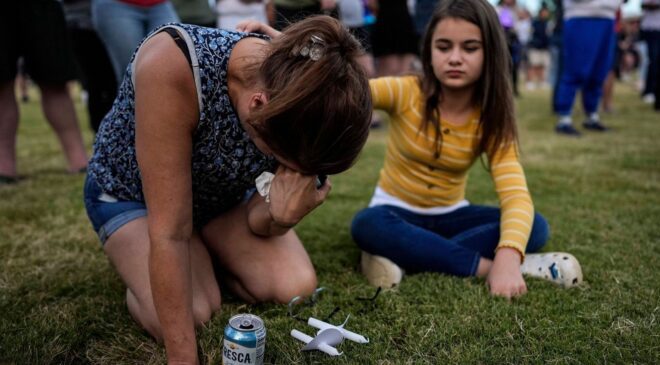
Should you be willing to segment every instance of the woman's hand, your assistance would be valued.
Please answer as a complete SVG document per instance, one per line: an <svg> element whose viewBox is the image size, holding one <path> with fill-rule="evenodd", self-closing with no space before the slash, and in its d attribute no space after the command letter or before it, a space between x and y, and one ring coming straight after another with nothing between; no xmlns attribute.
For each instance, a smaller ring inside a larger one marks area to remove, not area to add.
<svg viewBox="0 0 660 365"><path fill-rule="evenodd" d="M487 283L490 289L491 294L508 298L520 296L527 292L526 284L524 280L520 269L521 261L521 256L519 252L512 248L505 247L498 250L487 278Z"/></svg>
<svg viewBox="0 0 660 365"><path fill-rule="evenodd" d="M259 33L264 34L268 36L273 39L280 37L281 33L268 25L255 20L246 20L237 24L236 29L241 32L252 33Z"/></svg>
<svg viewBox="0 0 660 365"><path fill-rule="evenodd" d="M289 228L294 226L306 215L322 203L328 194L331 188L331 184L329 178L320 188L316 189L316 176L303 175L296 171L288 168L281 165L277 170L274 178L271 184L269 195L270 201L269 211L274 223L280 226Z"/></svg>

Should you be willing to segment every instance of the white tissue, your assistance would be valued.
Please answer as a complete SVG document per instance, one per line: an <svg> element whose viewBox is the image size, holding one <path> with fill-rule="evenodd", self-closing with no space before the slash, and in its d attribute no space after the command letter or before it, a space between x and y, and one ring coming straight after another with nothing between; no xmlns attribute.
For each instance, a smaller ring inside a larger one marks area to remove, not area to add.
<svg viewBox="0 0 660 365"><path fill-rule="evenodd" d="M255 179L255 185L258 193L263 197L264 197L266 202L270 201L269 197L269 193L272 181L275 175L267 171L266 171L261 174Z"/></svg>

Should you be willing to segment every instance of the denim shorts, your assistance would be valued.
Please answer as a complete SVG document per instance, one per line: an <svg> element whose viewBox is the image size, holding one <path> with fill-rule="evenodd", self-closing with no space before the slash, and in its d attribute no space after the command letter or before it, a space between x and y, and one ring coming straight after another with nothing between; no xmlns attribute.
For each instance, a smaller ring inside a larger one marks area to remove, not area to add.
<svg viewBox="0 0 660 365"><path fill-rule="evenodd" d="M112 234L124 225L135 219L146 216L147 212L145 203L137 201L125 201L111 196L103 192L95 179L87 175L84 187L84 200L86 211L94 229L103 245Z"/></svg>

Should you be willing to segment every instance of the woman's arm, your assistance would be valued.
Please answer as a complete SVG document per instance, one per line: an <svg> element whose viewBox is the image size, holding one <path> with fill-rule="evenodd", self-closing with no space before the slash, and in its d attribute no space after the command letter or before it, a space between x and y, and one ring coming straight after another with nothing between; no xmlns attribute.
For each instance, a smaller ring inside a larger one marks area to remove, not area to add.
<svg viewBox="0 0 660 365"><path fill-rule="evenodd" d="M136 151L148 213L148 223L150 243L149 276L154 303L160 324L169 362L198 363L192 305L192 292L189 245L193 230L192 221L192 187L191 176L192 136L198 116L197 98L192 74L184 56L169 35L163 33L154 37L141 48L135 69L136 95Z"/></svg>
<svg viewBox="0 0 660 365"><path fill-rule="evenodd" d="M304 175L280 165L272 182L269 194L269 203L259 196L253 197L248 206L248 224L252 232L258 235L267 236L282 235L299 222L306 215L322 203L331 189L331 184L329 178L320 188L316 188L316 177Z"/></svg>

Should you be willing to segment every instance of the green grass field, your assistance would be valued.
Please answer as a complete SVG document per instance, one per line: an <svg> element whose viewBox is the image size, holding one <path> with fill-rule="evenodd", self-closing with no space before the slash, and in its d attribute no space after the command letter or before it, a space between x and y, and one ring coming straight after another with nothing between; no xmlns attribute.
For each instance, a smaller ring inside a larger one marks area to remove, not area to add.
<svg viewBox="0 0 660 365"><path fill-rule="evenodd" d="M536 209L547 217L553 232L546 251L571 251L581 262L586 283L569 291L540 280L528 280L529 294L511 302L490 296L483 280L456 278L438 274L407 275L398 289L383 292L373 304L355 299L375 294L357 270L359 251L351 240L348 229L352 216L369 201L384 155L385 130L374 131L356 167L334 179L330 199L296 228L317 267L320 284L330 290L315 306L304 309L302 316L325 317L337 306L341 308L330 320L339 324L351 313L347 328L371 337L370 344L360 345L346 341L338 348L345 353L336 359L322 353L300 353L301 344L288 335L293 327L311 335L312 328L287 316L286 306L269 304L249 306L223 294L223 308L198 334L203 363L221 363L223 330L230 316L247 311L263 317L267 326L266 363L373 364L542 364L660 364L660 115L651 111L627 85L617 85L616 113L603 118L614 130L604 134L586 133L580 140L555 135L546 92L527 93L517 101L523 161ZM125 288L107 261L88 222L81 199L83 176L64 174L65 163L55 137L44 120L36 100L22 106L18 147L19 171L26 178L14 186L0 186L0 364L92 363L97 364L152 364L165 362L165 350L133 322L125 306ZM498 204L489 175L479 163L471 170L468 197L473 203ZM83 116L86 142L91 145L92 137Z"/></svg>

